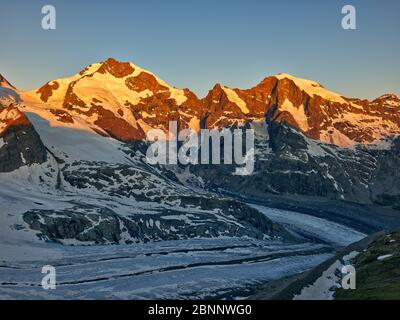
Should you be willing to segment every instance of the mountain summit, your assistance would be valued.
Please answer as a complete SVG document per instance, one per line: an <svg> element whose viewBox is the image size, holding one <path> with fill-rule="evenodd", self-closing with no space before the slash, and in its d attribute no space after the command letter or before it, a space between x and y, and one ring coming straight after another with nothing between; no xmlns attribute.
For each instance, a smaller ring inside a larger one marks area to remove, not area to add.
<svg viewBox="0 0 400 320"><path fill-rule="evenodd" d="M190 127L199 127L199 119L196 124L193 118L197 116L199 104L197 97L189 89L178 89L168 84L150 72L128 62L121 62L111 58L103 62L90 65L71 77L50 81L38 89L21 93L27 105L45 106L59 116L59 121L70 121L74 117L78 117L98 127L106 134L123 141L138 140L144 139L146 131L153 127L168 128L168 121L180 119L181 126Z"/></svg>

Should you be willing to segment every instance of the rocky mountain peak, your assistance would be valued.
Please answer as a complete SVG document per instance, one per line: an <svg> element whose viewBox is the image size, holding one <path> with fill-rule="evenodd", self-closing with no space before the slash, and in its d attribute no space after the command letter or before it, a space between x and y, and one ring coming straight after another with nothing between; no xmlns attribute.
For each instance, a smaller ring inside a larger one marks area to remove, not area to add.
<svg viewBox="0 0 400 320"><path fill-rule="evenodd" d="M134 66L131 63L127 62L121 62L116 60L112 58L108 58L107 60L102 63L100 68L96 71L103 74L108 73L118 78L123 78L127 76L132 74L135 70Z"/></svg>
<svg viewBox="0 0 400 320"><path fill-rule="evenodd" d="M1 73L0 76L0 87L3 87L15 89L15 87L8 82L6 78L5 79Z"/></svg>
<svg viewBox="0 0 400 320"><path fill-rule="evenodd" d="M10 127L16 125L27 125L30 123L27 117L17 108L13 106L9 106L4 108L0 108L0 134L6 130Z"/></svg>
<svg viewBox="0 0 400 320"><path fill-rule="evenodd" d="M391 93L387 93L380 96L374 100L373 99L372 103L385 104L399 105L400 107L400 100L395 94Z"/></svg>
<svg viewBox="0 0 400 320"><path fill-rule="evenodd" d="M47 152L39 136L27 116L15 106L11 105L4 108L0 108L0 172L11 172L25 165L30 165L36 163L43 163L47 158Z"/></svg>

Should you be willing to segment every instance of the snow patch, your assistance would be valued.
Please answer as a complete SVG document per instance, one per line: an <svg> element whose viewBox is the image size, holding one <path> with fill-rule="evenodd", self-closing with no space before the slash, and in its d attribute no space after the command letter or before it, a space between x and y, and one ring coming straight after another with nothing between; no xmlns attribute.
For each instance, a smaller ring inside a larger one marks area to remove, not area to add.
<svg viewBox="0 0 400 320"><path fill-rule="evenodd" d="M388 254L386 255L382 255L377 257L377 260L380 261L385 260L392 257L394 255L392 254Z"/></svg>
<svg viewBox="0 0 400 320"><path fill-rule="evenodd" d="M227 96L229 100L230 101L234 103L241 109L242 113L247 114L250 112L245 102L239 97L235 91L227 87L223 86L222 87L222 88L227 95Z"/></svg>
<svg viewBox="0 0 400 320"><path fill-rule="evenodd" d="M302 105L297 108L293 105L291 101L286 98L282 105L280 109L281 111L285 111L291 114L302 131L304 132L308 131L309 127L308 123L308 119L306 115L304 110L304 106Z"/></svg>
<svg viewBox="0 0 400 320"><path fill-rule="evenodd" d="M7 144L2 137L1 139L0 137L0 149L5 145Z"/></svg>

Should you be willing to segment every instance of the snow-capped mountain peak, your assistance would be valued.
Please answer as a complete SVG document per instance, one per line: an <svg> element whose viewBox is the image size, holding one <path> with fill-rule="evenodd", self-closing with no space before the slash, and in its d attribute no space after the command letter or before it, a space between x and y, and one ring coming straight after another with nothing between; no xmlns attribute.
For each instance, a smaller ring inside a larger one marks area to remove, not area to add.
<svg viewBox="0 0 400 320"><path fill-rule="evenodd" d="M216 128L249 122L266 118L267 122L284 122L313 139L343 147L353 147L359 144L369 144L382 145L381 141L389 137L400 134L400 115L392 110L399 105L397 96L391 95L385 95L371 102L364 100L347 98L327 89L317 82L283 73L268 77L252 88L243 90L239 89L232 89L222 85L215 86L203 100L207 108L208 113L204 122L206 127Z"/></svg>
<svg viewBox="0 0 400 320"><path fill-rule="evenodd" d="M184 113L186 108L184 105L187 100L196 100L195 96L187 89L178 89L165 82L152 73L130 62L122 62L110 58L103 62L90 65L71 77L54 80L47 83L40 88L26 92L20 92L26 105L44 106L60 115L77 116L90 123L99 127L106 133L123 141L132 140L140 140L144 138L144 133L151 128L159 125L158 121L163 118L168 122L166 118L172 113L178 113L181 109Z"/></svg>
<svg viewBox="0 0 400 320"><path fill-rule="evenodd" d="M274 76L279 80L288 79L294 82L296 85L298 87L309 95L312 96L317 95L327 100L336 102L341 103L346 103L342 96L334 92L330 91L326 89L319 83L314 81L301 78L293 76L289 74L283 73Z"/></svg>

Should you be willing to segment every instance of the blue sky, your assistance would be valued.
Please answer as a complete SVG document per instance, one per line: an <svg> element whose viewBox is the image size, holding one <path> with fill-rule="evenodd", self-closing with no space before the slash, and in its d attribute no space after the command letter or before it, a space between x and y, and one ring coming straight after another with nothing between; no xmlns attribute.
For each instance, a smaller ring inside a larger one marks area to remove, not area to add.
<svg viewBox="0 0 400 320"><path fill-rule="evenodd" d="M396 0L324 0L284 1L250 0L212 0L82 1L72 0L68 1L48 0L44 1L0 0L0 73L22 90L38 87L49 80L74 74L87 65L111 57L125 61L130 61L153 72L174 86L190 88L201 97L218 82L234 87L245 88L253 86L266 76L282 72L318 81L328 88L344 95L365 98L373 98L387 92L400 93L400 1ZM46 4L53 4L57 10L57 30L45 31L41 28L41 7ZM341 25L341 7L346 4L353 4L357 11L357 30L342 30Z"/></svg>

